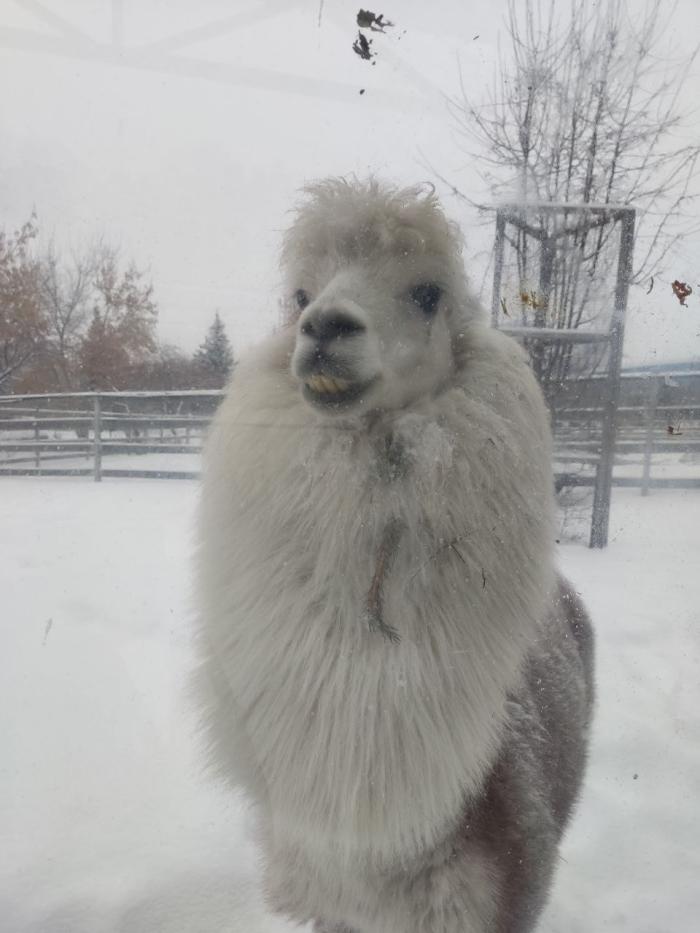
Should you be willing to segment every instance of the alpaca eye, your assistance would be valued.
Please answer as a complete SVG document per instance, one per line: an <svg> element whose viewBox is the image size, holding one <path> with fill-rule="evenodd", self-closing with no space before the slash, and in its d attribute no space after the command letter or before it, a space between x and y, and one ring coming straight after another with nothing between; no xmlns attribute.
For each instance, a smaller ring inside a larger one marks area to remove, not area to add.
<svg viewBox="0 0 700 933"><path fill-rule="evenodd" d="M294 294L294 299L298 307L302 310L307 307L310 302L310 298L307 292L302 289L298 289Z"/></svg>
<svg viewBox="0 0 700 933"><path fill-rule="evenodd" d="M442 294L442 289L437 285L433 283L426 283L414 287L410 292L410 297L413 302L419 306L425 315L433 315L436 311L438 303Z"/></svg>

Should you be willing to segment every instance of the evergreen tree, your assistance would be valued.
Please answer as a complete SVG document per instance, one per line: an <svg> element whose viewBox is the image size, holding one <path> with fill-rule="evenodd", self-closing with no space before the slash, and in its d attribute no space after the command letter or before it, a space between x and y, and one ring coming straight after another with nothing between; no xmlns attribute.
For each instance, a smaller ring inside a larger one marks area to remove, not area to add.
<svg viewBox="0 0 700 933"><path fill-rule="evenodd" d="M217 311L204 341L195 353L194 361L207 382L218 387L223 386L229 377L235 363L231 345L220 317Z"/></svg>

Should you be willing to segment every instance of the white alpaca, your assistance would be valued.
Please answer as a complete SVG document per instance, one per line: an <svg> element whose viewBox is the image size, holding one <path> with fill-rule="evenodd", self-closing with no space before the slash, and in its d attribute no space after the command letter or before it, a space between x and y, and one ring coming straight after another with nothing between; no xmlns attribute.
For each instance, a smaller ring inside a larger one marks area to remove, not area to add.
<svg viewBox="0 0 700 933"><path fill-rule="evenodd" d="M371 933L517 933L532 930L548 893L559 839L581 783L592 694L591 636L584 610L554 570L549 427L545 406L522 352L512 341L486 328L465 283L459 233L445 218L433 193L331 179L310 187L286 240L283 257L296 313L288 326L240 364L213 426L206 453L199 566L201 675L199 681L212 763L257 804L269 904L296 921L315 920L317 929Z"/></svg>

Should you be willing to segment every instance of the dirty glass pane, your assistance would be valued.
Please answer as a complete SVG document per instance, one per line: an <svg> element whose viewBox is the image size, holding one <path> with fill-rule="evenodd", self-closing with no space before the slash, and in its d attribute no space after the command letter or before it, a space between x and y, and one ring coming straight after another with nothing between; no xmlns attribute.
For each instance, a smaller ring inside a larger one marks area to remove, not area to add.
<svg viewBox="0 0 700 933"><path fill-rule="evenodd" d="M664 2L405 1L369 10L337 0L208 0L135 3L128 0L7 0L0 9L2 105L0 161L0 788L0 929L21 933L334 930L338 933L456 933L463 930L691 932L697 928L700 618L700 283L698 279L698 9L693 1ZM588 611L596 635L593 685Z"/></svg>

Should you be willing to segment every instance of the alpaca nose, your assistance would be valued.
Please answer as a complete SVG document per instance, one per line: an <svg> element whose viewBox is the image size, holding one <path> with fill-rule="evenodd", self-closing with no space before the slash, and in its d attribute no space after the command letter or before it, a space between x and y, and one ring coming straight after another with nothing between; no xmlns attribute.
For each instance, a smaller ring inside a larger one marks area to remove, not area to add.
<svg viewBox="0 0 700 933"><path fill-rule="evenodd" d="M300 330L301 334L311 338L320 343L339 338L354 336L367 330L363 323L346 312L333 309L320 312L310 316L301 323Z"/></svg>

